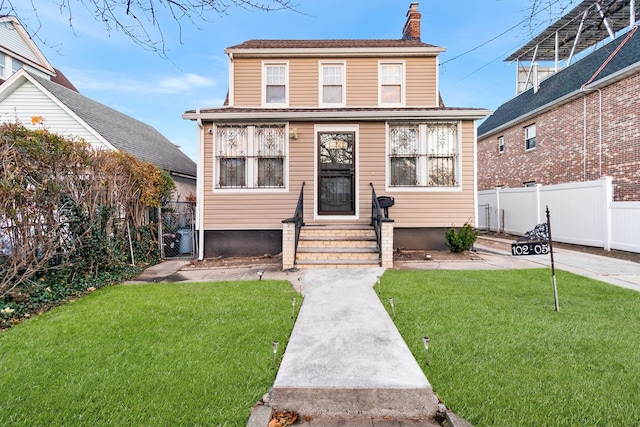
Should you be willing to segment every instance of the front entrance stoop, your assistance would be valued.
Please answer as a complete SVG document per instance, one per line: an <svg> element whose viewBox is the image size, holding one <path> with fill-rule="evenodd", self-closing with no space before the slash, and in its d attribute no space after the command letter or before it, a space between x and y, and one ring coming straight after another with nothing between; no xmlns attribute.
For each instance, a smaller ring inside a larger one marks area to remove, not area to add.
<svg viewBox="0 0 640 427"><path fill-rule="evenodd" d="M297 267L302 269L317 268L367 268L380 266L380 254L378 250L376 236L373 227L366 225L349 224L347 225L305 225L301 230L297 253Z"/></svg>

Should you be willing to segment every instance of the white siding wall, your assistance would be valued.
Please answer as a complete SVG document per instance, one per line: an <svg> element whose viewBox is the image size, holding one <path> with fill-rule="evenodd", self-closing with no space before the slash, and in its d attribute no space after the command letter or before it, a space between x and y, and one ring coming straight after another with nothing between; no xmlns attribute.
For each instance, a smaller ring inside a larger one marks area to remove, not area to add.
<svg viewBox="0 0 640 427"><path fill-rule="evenodd" d="M0 25L0 36L1 44L12 52L16 52L17 54L34 62L39 64L40 62L37 56L25 42L18 31L16 31L12 22L2 22Z"/></svg>
<svg viewBox="0 0 640 427"><path fill-rule="evenodd" d="M17 119L25 126L33 128L31 118L35 116L42 116L45 120L45 127L50 131L61 135L81 138L92 144L95 147L105 147L101 141L84 126L80 123L70 114L43 93L30 82L26 81L23 85L16 90L0 103L0 120L4 122L11 122Z"/></svg>

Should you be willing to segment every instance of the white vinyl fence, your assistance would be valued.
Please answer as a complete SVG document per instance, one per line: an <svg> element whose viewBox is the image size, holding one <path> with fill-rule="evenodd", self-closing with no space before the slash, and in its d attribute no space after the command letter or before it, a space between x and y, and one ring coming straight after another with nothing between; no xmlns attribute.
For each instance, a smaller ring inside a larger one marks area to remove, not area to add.
<svg viewBox="0 0 640 427"><path fill-rule="evenodd" d="M628 251L640 253L640 202L613 202L613 189L611 177L606 177L595 181L545 186L539 185L531 187L484 190L478 192L478 228L517 235L522 235L537 225L546 221L546 206L550 210L552 235L554 241Z"/></svg>

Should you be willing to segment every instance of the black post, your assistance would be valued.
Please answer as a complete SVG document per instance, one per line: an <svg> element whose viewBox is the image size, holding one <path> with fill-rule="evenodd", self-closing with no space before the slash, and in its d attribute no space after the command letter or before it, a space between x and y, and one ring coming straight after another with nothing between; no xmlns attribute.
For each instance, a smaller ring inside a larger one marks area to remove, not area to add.
<svg viewBox="0 0 640 427"><path fill-rule="evenodd" d="M552 278L554 295L555 311L558 312L559 310L559 305L558 300L556 280L554 260L551 229L550 216L548 205L546 207L547 226L548 236L548 242L551 261Z"/></svg>

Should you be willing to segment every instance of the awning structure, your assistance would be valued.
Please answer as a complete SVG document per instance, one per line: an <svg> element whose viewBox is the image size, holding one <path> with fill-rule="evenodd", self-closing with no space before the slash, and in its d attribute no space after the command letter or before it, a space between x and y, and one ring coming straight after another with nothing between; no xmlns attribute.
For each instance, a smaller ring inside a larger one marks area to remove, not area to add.
<svg viewBox="0 0 640 427"><path fill-rule="evenodd" d="M640 1L630 0L585 0L525 45L505 59L506 62L514 62L552 61L557 62L567 60L569 64L572 58L579 53L610 37L614 39L619 31L634 25L636 17L640 12Z"/></svg>

